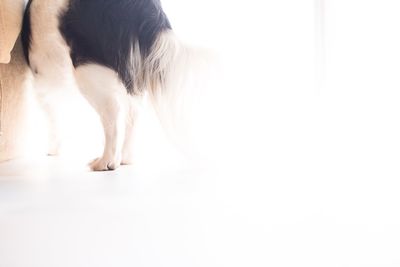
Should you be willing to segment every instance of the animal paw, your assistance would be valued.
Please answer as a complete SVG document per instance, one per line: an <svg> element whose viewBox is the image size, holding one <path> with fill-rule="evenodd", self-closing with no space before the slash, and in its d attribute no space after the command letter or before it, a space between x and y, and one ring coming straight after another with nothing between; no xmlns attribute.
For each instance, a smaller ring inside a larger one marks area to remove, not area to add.
<svg viewBox="0 0 400 267"><path fill-rule="evenodd" d="M48 156L58 156L60 153L61 147L61 143L58 141L53 141L49 143L49 145L47 153Z"/></svg>
<svg viewBox="0 0 400 267"><path fill-rule="evenodd" d="M104 157L103 155L103 157L93 160L89 165L92 171L111 171L116 169L120 166L120 162L112 158Z"/></svg>
<svg viewBox="0 0 400 267"><path fill-rule="evenodd" d="M121 165L132 165L134 161L134 158L131 146L127 145L126 147L125 145L122 151L122 158Z"/></svg>
<svg viewBox="0 0 400 267"><path fill-rule="evenodd" d="M124 154L123 154L122 158L121 165L132 165L134 161L133 158L133 156L132 155Z"/></svg>

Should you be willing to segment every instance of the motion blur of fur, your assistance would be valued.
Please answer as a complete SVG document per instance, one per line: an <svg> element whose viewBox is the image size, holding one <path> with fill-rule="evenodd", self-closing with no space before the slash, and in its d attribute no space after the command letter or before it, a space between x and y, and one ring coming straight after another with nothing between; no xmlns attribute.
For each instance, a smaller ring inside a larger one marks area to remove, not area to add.
<svg viewBox="0 0 400 267"><path fill-rule="evenodd" d="M168 109L168 98L174 98L173 92L178 87L193 52L185 46L175 37L168 19L162 8L160 0L29 0L24 20L22 38L26 57L32 70L36 92L48 116L50 124L50 141L49 154L57 154L60 143L57 130L57 102L52 102L48 96L66 86L76 83L84 96L97 112L101 119L105 136L104 154L89 165L93 171L113 170L122 164L131 164L132 154L132 133L137 111L137 103L146 91L158 111Z"/></svg>

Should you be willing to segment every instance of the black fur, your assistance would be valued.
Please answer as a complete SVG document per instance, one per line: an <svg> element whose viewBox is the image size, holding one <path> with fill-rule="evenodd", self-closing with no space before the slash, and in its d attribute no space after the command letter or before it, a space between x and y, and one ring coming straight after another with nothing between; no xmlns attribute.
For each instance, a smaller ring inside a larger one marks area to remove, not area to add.
<svg viewBox="0 0 400 267"><path fill-rule="evenodd" d="M165 30L171 29L171 25L162 8L160 0L70 0L69 5L64 14L60 14L60 30L71 50L71 57L75 67L88 63L97 63L108 67L116 71L127 89L128 93L134 93L133 82L136 77L132 77L132 64L130 56L136 42L140 48L140 54L143 59L148 55L158 35ZM28 54L30 39L29 7L25 16L23 31L23 38L25 53Z"/></svg>
<svg viewBox="0 0 400 267"><path fill-rule="evenodd" d="M29 0L26 7L23 22L21 35L21 39L23 44L23 49L26 60L28 63L29 65L29 53L31 38L31 32L30 13L30 6L32 2L32 0Z"/></svg>

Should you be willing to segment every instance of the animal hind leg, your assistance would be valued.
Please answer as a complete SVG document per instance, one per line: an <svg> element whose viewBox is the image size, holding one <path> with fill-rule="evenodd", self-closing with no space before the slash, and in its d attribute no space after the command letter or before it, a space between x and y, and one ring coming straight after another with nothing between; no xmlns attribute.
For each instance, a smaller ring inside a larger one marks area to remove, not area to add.
<svg viewBox="0 0 400 267"><path fill-rule="evenodd" d="M79 88L83 94L99 115L104 129L105 141L104 151L102 156L90 163L91 169L95 171L102 171L113 170L119 167L121 163L122 151L125 135L129 96L124 86L114 71L108 68L95 64L87 64L76 69L75 74Z"/></svg>
<svg viewBox="0 0 400 267"><path fill-rule="evenodd" d="M122 160L121 165L129 165L133 163L134 159L133 155L134 145L134 140L136 132L136 127L139 110L141 104L142 96L138 95L130 97L128 114L126 123L125 138L123 147L122 152Z"/></svg>
<svg viewBox="0 0 400 267"><path fill-rule="evenodd" d="M54 156L59 154L62 147L62 142L65 137L62 130L65 122L64 117L68 110L68 104L66 100L69 96L70 90L64 83L56 84L52 82L51 76L43 75L34 75L34 83L33 83L35 95L38 101L38 103L44 112L45 117L48 125L48 147L47 154L50 156Z"/></svg>

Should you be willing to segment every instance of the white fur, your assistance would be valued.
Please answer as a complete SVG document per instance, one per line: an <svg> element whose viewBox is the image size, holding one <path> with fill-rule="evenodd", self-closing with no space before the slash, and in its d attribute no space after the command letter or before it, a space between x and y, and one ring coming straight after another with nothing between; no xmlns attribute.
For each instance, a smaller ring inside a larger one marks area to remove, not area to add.
<svg viewBox="0 0 400 267"><path fill-rule="evenodd" d="M44 82L53 88L52 90L59 88L59 84L66 85L70 85L73 80L73 67L71 59L69 55L70 50L59 31L59 15L66 7L69 1L67 0L36 0L32 2L30 9L33 15L31 18L31 48L29 58L31 67L34 71L35 77L37 81Z"/></svg>
<svg viewBox="0 0 400 267"><path fill-rule="evenodd" d="M74 83L73 72L73 65L69 53L69 48L59 31L59 25L58 14L65 9L69 1L67 0L34 0L31 5L31 13L35 15L31 17L31 41L32 39L29 57L31 68L33 69L35 90L37 94L39 102L45 111L48 118L49 126L49 147L48 154L55 155L59 153L62 138L61 136L60 123L62 120L62 115L66 108L60 100L65 99L65 95L73 88L76 88Z"/></svg>
<svg viewBox="0 0 400 267"><path fill-rule="evenodd" d="M204 81L210 78L210 71L209 66L215 64L216 55L212 54L210 50L190 46L180 41L172 31L166 31L160 35L153 46L150 54L144 64L143 70L147 78L146 83L151 101L164 128L169 136L170 140L180 147L183 152L189 152L187 146L190 141L188 130L188 122L190 118L189 110L192 103L189 101L196 101L196 95L203 89L206 84Z"/></svg>
<svg viewBox="0 0 400 267"><path fill-rule="evenodd" d="M80 90L99 115L104 128L105 140L105 145L102 157L95 160L90 164L92 169L96 171L112 170L117 168L120 164L127 164L131 163L131 150L133 125L136 114L136 101L139 97L134 98L128 94L124 86L118 77L116 72L108 68L95 64L82 65L76 69L76 77Z"/></svg>

